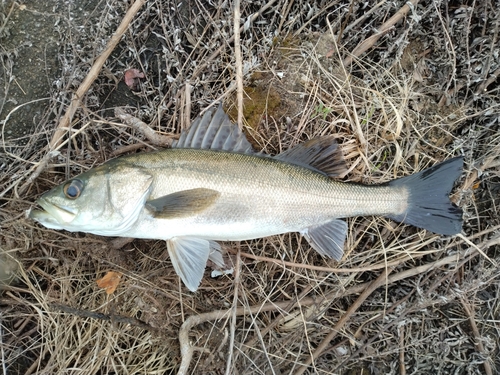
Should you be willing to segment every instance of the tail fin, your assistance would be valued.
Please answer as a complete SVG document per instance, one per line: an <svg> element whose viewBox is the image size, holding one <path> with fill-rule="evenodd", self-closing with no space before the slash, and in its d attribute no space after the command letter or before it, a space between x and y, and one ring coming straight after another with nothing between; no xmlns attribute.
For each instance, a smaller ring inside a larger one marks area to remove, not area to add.
<svg viewBox="0 0 500 375"><path fill-rule="evenodd" d="M462 210L451 202L448 197L455 181L462 174L463 164L463 157L457 157L445 161L432 167L418 173L392 181L388 184L394 186L407 186L409 193L408 209L406 213L402 215L392 216L391 219L423 228L435 233L447 235L457 234L461 231L462 223Z"/></svg>

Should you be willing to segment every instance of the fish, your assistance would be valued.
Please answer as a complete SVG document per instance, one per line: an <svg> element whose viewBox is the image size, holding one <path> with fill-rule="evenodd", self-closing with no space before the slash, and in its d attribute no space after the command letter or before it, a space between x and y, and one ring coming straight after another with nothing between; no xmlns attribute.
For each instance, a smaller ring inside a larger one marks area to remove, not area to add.
<svg viewBox="0 0 500 375"><path fill-rule="evenodd" d="M341 181L337 178L346 172L347 166L340 148L333 135L315 137L274 156L255 151L240 128L232 123L220 104L217 110L211 109L195 119L190 127L169 148L117 157L72 178L42 195L36 202L41 209L31 209L28 216L47 228L107 236L164 240L174 269L189 290L195 292L201 283L208 259L220 267L224 265L219 241L243 241L291 232L299 232L317 252L326 257L341 261L348 228L344 218L359 216L381 216L443 235L459 234L462 227L462 209L449 200L450 192L463 171L463 156L454 157L417 173L377 185L366 185Z"/></svg>

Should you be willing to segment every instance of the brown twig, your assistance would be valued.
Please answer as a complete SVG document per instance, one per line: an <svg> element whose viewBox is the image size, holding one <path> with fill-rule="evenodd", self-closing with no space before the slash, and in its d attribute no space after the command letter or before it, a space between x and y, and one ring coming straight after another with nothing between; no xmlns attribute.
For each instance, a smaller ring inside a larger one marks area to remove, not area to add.
<svg viewBox="0 0 500 375"><path fill-rule="evenodd" d="M234 338L235 340L237 310L238 298L238 293L240 285L241 263L241 258L239 252L240 248L238 245L238 253L236 259L236 263L234 267L234 291L232 307L232 314L231 318L232 320L230 330L230 340L228 358L226 365L226 375L231 375L231 365L233 356Z"/></svg>
<svg viewBox="0 0 500 375"><path fill-rule="evenodd" d="M320 356L330 343L334 339L345 324L349 319L358 309L367 298L379 287L387 283L387 279L392 270L388 268L383 271L376 280L367 285L363 292L361 294L334 326L331 331L318 346L312 355L308 359L303 366L300 367L295 374L300 375L306 371L311 363Z"/></svg>
<svg viewBox="0 0 500 375"><path fill-rule="evenodd" d="M312 270L321 272L338 273L348 273L372 271L383 268L396 266L408 260L414 260L426 255L425 253L411 255L411 258L407 256L390 262L371 265L367 267L338 268L318 266L301 263L297 263L261 256L254 255L246 252L240 252L241 256L259 261L262 261L275 264L281 266L291 268L299 268ZM228 252L235 253L232 249L228 249Z"/></svg>
<svg viewBox="0 0 500 375"><path fill-rule="evenodd" d="M115 116L122 120L125 124L130 126L137 130L141 133L154 145L163 147L172 145L173 136L168 136L159 134L149 127L148 125L137 118L127 113L121 108L115 108Z"/></svg>
<svg viewBox="0 0 500 375"><path fill-rule="evenodd" d="M411 7L414 7L418 4L419 0L411 0L406 4L393 16L386 22L381 26L376 34L371 36L356 46L349 56L346 57L343 62L344 67L347 67L353 62L354 58L358 57L369 49L385 34L410 11Z"/></svg>
<svg viewBox="0 0 500 375"><path fill-rule="evenodd" d="M21 193L35 180L46 167L52 156L52 152L57 149L69 128L73 117L80 104L83 97L97 77L102 67L109 56L119 42L135 15L146 0L136 0L135 2L127 12L115 33L111 38L102 54L96 59L88 74L75 93L65 114L56 128L49 145L47 154L44 156L20 190Z"/></svg>
<svg viewBox="0 0 500 375"><path fill-rule="evenodd" d="M469 305L463 298L460 298L460 301L469 319L469 322L471 326L472 331L474 335L477 348L480 354L484 355L485 353L484 347L482 343L482 338L478 329L474 316L474 311L473 306ZM491 366L487 358L483 364L486 375L491 375L493 374Z"/></svg>
<svg viewBox="0 0 500 375"><path fill-rule="evenodd" d="M404 332L405 334L404 325L403 325L398 329L399 333L399 363L400 375L406 375L405 357Z"/></svg>
<svg viewBox="0 0 500 375"><path fill-rule="evenodd" d="M136 143L124 146L112 151L109 155L112 158L116 157L123 154L130 153L134 152L144 147L149 147L153 149L155 149L154 147L147 144L137 143Z"/></svg>
<svg viewBox="0 0 500 375"><path fill-rule="evenodd" d="M76 316L101 320L128 324L147 330L151 331L155 331L157 330L144 322L134 318L113 314L105 314L92 311L77 309L66 305L54 303L50 306L56 310Z"/></svg>
<svg viewBox="0 0 500 375"><path fill-rule="evenodd" d="M191 95L193 90L193 86L188 82L187 81L185 85L184 96L185 105L184 112L184 118L183 116L184 123L182 127L181 125L181 129L187 129L190 127L191 121L191 114L192 104Z"/></svg>
<svg viewBox="0 0 500 375"><path fill-rule="evenodd" d="M97 77L102 67L111 53L119 42L135 15L144 3L147 0L136 0L125 15L121 23L114 34L109 41L105 49L99 57L95 61L89 72L73 96L70 104L65 114L59 123L53 136L49 144L49 150L54 150L62 140L69 128L72 119L81 102L81 100L92 84Z"/></svg>
<svg viewBox="0 0 500 375"><path fill-rule="evenodd" d="M237 123L240 129L242 129L243 123L243 67L242 56L240 42L240 4L239 0L235 0L234 5L234 44L235 64L236 72L237 94L237 104L238 106Z"/></svg>

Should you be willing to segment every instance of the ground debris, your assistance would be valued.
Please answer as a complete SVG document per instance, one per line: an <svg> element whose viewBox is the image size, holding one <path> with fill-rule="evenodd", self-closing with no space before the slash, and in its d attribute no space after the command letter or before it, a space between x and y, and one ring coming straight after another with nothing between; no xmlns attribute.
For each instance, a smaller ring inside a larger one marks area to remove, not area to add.
<svg viewBox="0 0 500 375"><path fill-rule="evenodd" d="M296 233L244 242L222 244L230 267L240 253L239 284L228 273L211 279L208 269L198 292L189 294L174 273L163 241L130 240L109 242L101 237L43 229L24 215L39 195L64 180L117 155L166 147L201 111L222 101L233 116L236 89L232 2L216 7L210 2L158 0L146 1L80 103L60 145L54 151L46 148L68 104L127 11L130 2L110 1L89 6L84 24L61 2L53 11L69 28L60 34L58 56L37 56L41 59L57 59L60 71L51 81L51 94L33 132L13 139L5 130L14 117L7 113L0 121L0 258L16 274L0 290L0 342L3 364L9 373L64 373L78 367L82 373L175 373L183 361L178 332L192 357L186 371L199 374L244 373L397 374L492 374L500 372L500 271L494 265L500 263L500 189L498 75L500 69L498 35L500 9L485 2L406 1L378 2L291 2L263 1L241 2L240 40L244 86L244 128L256 149L274 155L314 136L333 134L341 145L349 169L345 181L380 184L457 155L464 155L466 166L452 199L464 209L464 224L461 236L442 237L380 218L351 218L344 259L339 264L321 257ZM13 56L2 60L5 65L0 81L6 94L22 79L13 73L18 60ZM116 290L107 294L95 282L110 270L123 275ZM0 5L10 33L20 10ZM133 66L133 91L121 79Z"/></svg>

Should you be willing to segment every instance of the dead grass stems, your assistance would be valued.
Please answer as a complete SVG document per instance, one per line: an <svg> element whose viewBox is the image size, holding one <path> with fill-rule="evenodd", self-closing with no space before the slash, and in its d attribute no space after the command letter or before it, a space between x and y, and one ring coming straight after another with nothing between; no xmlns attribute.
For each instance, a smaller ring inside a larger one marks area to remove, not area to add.
<svg viewBox="0 0 500 375"><path fill-rule="evenodd" d="M66 138L47 155L46 148L59 121L45 121L24 147L15 148L2 137L6 175L1 175L0 248L20 266L19 280L3 289L0 326L3 336L0 345L4 368L26 362L23 373L60 373L76 367L89 374L102 372L155 373L290 373L313 372L329 374L353 372L416 373L495 373L500 365L498 361L499 261L498 182L500 178L497 89L491 79L496 76L495 60L481 68L482 52L495 59L494 26L496 11L477 3L450 10L444 2L378 3L372 8L353 2L333 2L320 8L314 4L268 1L239 5L240 14L232 7L214 9L201 2L183 2L184 8L166 0L145 1L90 90L73 97L70 89L51 104L52 114L76 98L82 105L70 125L61 128ZM275 154L317 135L334 134L342 146L349 171L344 180L360 183L382 183L423 169L452 155L464 154L467 167L452 199L465 209L463 235L447 239L380 218L349 218L349 231L345 258L337 265L316 255L297 233L224 246L237 271L233 277L204 278L199 292L190 294L180 285L160 241L128 241L115 247L102 238L42 229L22 216L40 193L112 156L165 145L202 110L221 100L238 104L238 115L247 110L243 123L257 150ZM126 113L104 114L106 98L115 90L120 70L137 64L147 74ZM96 279L112 268L125 274L115 295L107 296L94 284ZM470 34L459 29L461 19L479 22L481 45L470 46ZM96 50L79 54L74 68L82 68ZM50 155L53 169L40 164ZM467 55L477 63L470 65L460 59ZM66 311L53 311L55 305L65 306ZM446 102L439 101L449 85ZM431 16L441 10L440 22ZM63 86L71 89L72 77ZM262 94L250 97L251 89Z"/></svg>
<svg viewBox="0 0 500 375"><path fill-rule="evenodd" d="M271 302L261 305L235 307L237 303L237 294L232 309L215 311L198 315L191 315L183 324L179 332L179 339L181 350L182 361L178 375L187 374L195 348L190 344L189 333L192 328L204 322L220 320L231 316L239 316L270 311L279 311L288 312L295 308L317 305L355 294L361 294L342 316L307 361L295 373L296 375L303 374L307 369L321 354L368 297L377 289L382 286L388 286L396 282L425 273L431 270L440 268L447 265L454 265L457 269L496 243L489 241L461 252L422 266L413 268L391 275L396 265L386 267L380 275L374 281L365 283L349 288L342 292L333 292L326 295L321 299L304 297L295 303L287 301L281 303ZM307 268L307 265L294 264L293 266ZM336 269L324 269L329 272L336 272ZM250 254L240 254L244 256ZM351 272L359 272L355 270Z"/></svg>
<svg viewBox="0 0 500 375"><path fill-rule="evenodd" d="M414 6L415 8L420 0L412 0L408 2L387 21L380 26L375 34L368 38L362 41L343 61L343 66L347 67L352 64L354 58L358 58L364 53L375 45L378 40L388 32L389 32L392 27L408 14L409 11L414 11Z"/></svg>

